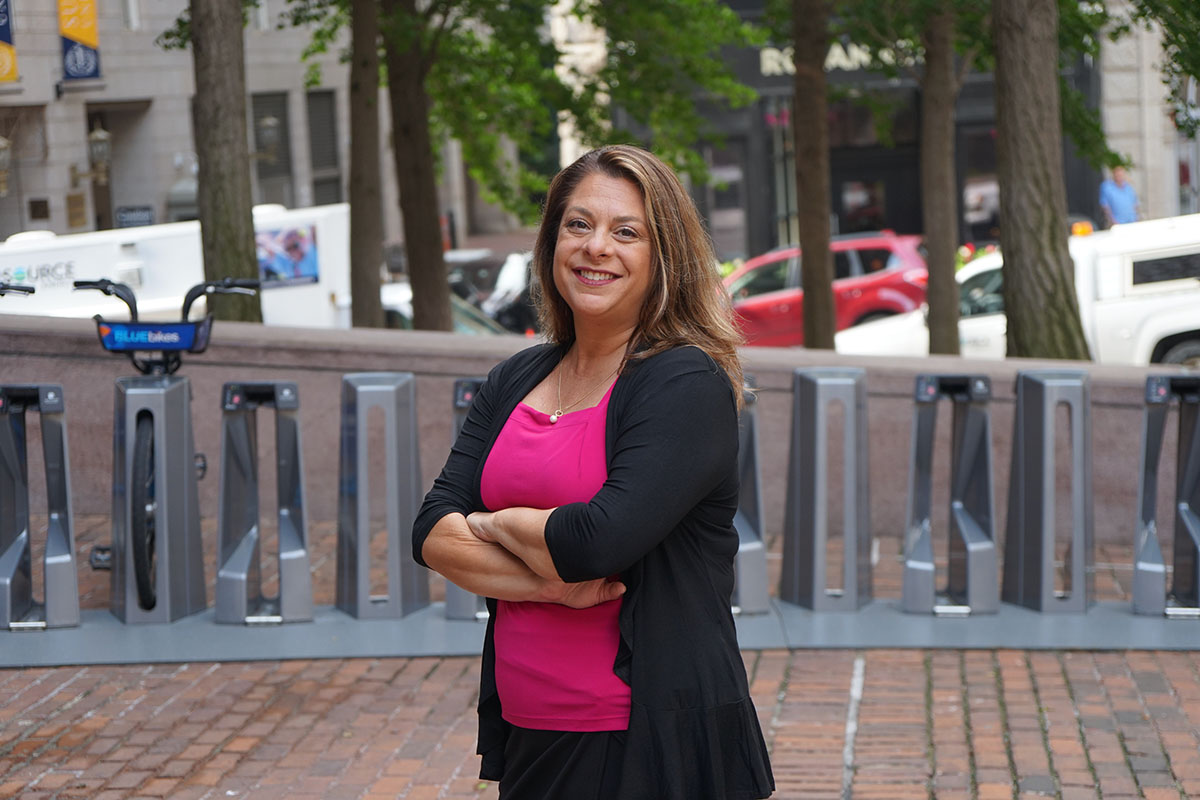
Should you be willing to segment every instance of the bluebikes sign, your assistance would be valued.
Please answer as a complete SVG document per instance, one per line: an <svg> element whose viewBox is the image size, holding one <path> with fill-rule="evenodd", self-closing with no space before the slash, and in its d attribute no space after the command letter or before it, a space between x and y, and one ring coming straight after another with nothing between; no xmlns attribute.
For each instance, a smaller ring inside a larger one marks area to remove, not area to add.
<svg viewBox="0 0 1200 800"><path fill-rule="evenodd" d="M205 327L192 323L148 323L100 322L97 326L102 345L108 351L196 351L198 344L201 351L205 342L199 340L206 338L201 332L198 336L198 328Z"/></svg>

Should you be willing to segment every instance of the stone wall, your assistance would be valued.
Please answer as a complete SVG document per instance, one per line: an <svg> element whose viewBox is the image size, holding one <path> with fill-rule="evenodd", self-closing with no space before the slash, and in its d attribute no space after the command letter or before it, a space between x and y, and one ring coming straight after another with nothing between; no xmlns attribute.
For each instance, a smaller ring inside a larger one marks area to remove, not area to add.
<svg viewBox="0 0 1200 800"><path fill-rule="evenodd" d="M994 493L999 531L1004 531L1012 434L1014 378L1019 369L1071 366L1090 372L1095 529L1098 541L1132 541L1135 523L1145 376L1167 370L1023 361L965 362L957 358L869 359L795 349L746 348L745 367L759 385L757 412L767 533L774 536L782 529L792 407L792 372L797 367L837 365L864 367L868 384L870 491L873 533L884 536L902 536L905 522L915 375L921 372L980 372L993 380L992 431ZM181 373L192 381L196 449L206 454L211 469L201 484L201 510L206 517L216 516L220 425L219 397L223 382L237 380L291 380L298 383L308 510L311 520L336 519L341 375L361 371L410 371L416 374L423 486L429 486L445 458L451 439L451 390L454 378L482 375L496 362L530 342L517 337L477 338L434 333L364 330L338 331L281 328L221 322L206 353L188 357ZM92 321L25 317L0 314L0 383L61 382L66 400L74 511L80 515L110 512L114 379L133 373L126 359L101 351ZM935 456L935 530L945 530L949 462L950 406L942 403ZM264 517L273 513L273 411L259 412ZM40 451L35 424L30 424L30 470L34 513L44 511ZM831 456L830 516L835 528L840 524L840 467L836 455ZM1164 493L1174 486L1174 424L1172 420L1159 481ZM1159 526L1167 532L1173 523L1169 497L1159 500ZM1060 471L1059 489L1068 486L1069 477Z"/></svg>

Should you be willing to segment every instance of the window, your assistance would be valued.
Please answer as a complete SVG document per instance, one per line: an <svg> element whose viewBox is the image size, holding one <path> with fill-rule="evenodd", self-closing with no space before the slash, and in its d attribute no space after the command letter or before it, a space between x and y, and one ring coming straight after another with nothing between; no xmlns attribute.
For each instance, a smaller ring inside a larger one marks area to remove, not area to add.
<svg viewBox="0 0 1200 800"><path fill-rule="evenodd" d="M834 268L833 280L839 280L855 276L859 272L855 268L853 253L850 251L835 251L832 253Z"/></svg>
<svg viewBox="0 0 1200 800"><path fill-rule="evenodd" d="M1133 262L1133 285L1186 279L1200 279L1200 253L1191 253Z"/></svg>
<svg viewBox="0 0 1200 800"><path fill-rule="evenodd" d="M252 132L255 150L260 156L255 158L258 189L259 195L255 200L259 203L280 203L290 208L294 203L293 194L290 143L290 123L288 111L288 96L285 92L256 94L252 98ZM277 142L272 150L264 140L269 128L263 121L270 117L277 121Z"/></svg>
<svg viewBox="0 0 1200 800"><path fill-rule="evenodd" d="M964 281L960 287L960 316L965 317L999 313L1003 313L1004 309L1002 269L997 268L982 272Z"/></svg>
<svg viewBox="0 0 1200 800"><path fill-rule="evenodd" d="M887 248L863 248L858 250L858 254L861 261L864 274L871 274L895 267L899 262L899 257Z"/></svg>
<svg viewBox="0 0 1200 800"><path fill-rule="evenodd" d="M791 259L781 259L747 272L733 282L730 287L730 292L735 300L739 300L750 297L787 288L787 280L788 270Z"/></svg>
<svg viewBox="0 0 1200 800"><path fill-rule="evenodd" d="M320 205L340 202L343 198L341 174L339 166L335 94L333 90L311 91L307 96L309 140L313 190L313 205Z"/></svg>

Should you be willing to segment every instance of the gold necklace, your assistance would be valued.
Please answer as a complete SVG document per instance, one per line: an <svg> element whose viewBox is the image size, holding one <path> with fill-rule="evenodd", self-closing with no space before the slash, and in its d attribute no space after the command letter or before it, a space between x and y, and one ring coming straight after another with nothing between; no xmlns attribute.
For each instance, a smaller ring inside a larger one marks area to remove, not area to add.
<svg viewBox="0 0 1200 800"><path fill-rule="evenodd" d="M607 383L609 379L616 375L620 368L619 367L605 377L602 381L592 386L586 393L570 404L563 406L561 395L561 378L565 367L560 367L558 371L557 386L557 404L556 409L553 413L549 415L549 423L554 424L564 415L565 411L570 409L579 404L599 388Z"/></svg>

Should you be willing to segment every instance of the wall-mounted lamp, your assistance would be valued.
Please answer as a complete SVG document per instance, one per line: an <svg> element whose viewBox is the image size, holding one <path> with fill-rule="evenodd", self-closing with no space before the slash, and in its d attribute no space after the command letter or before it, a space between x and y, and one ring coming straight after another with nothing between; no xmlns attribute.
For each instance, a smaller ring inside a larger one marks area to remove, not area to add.
<svg viewBox="0 0 1200 800"><path fill-rule="evenodd" d="M10 140L0 135L0 197L7 196L8 190L8 178L12 155L12 146Z"/></svg>
<svg viewBox="0 0 1200 800"><path fill-rule="evenodd" d="M73 163L70 167L71 185L72 189L78 188L80 181L84 179L93 179L97 185L103 186L107 184L109 166L111 158L111 134L98 126L88 134L88 151L91 170L87 172L81 172Z"/></svg>
<svg viewBox="0 0 1200 800"><path fill-rule="evenodd" d="M258 119L256 126L256 142L261 149L251 154L251 158L262 160L270 164L274 164L277 158L280 139L280 122L278 118L269 115Z"/></svg>

